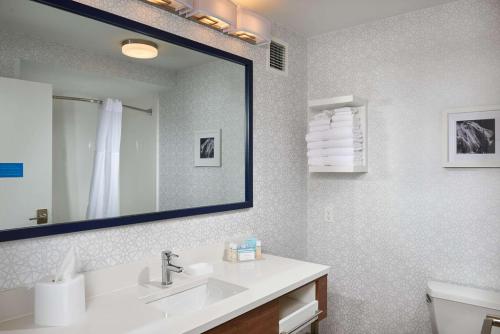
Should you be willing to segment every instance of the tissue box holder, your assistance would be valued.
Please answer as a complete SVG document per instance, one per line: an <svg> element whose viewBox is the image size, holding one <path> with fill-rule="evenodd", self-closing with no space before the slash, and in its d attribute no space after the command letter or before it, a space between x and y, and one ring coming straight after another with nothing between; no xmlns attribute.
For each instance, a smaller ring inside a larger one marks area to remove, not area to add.
<svg viewBox="0 0 500 334"><path fill-rule="evenodd" d="M70 279L65 281L53 282L51 277L35 284L34 312L34 320L37 325L46 326L67 326L77 321L84 315L86 307L85 304L85 288L84 277L81 273Z"/></svg>

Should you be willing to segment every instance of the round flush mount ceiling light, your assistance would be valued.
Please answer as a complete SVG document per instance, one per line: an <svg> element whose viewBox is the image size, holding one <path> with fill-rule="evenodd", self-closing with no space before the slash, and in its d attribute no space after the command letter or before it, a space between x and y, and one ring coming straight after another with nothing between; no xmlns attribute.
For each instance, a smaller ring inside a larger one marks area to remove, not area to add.
<svg viewBox="0 0 500 334"><path fill-rule="evenodd" d="M139 39L128 39L123 41L122 42L122 53L129 57L141 59L152 59L158 57L158 45L155 43L150 41Z"/></svg>

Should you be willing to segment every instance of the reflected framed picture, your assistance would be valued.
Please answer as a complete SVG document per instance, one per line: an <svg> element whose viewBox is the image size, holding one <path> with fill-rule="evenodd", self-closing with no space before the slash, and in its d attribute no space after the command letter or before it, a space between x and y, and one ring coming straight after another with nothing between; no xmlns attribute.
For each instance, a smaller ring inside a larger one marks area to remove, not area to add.
<svg viewBox="0 0 500 334"><path fill-rule="evenodd" d="M500 105L493 106L473 107L446 110L443 114L443 167L500 167L500 144L498 141L498 132L500 128Z"/></svg>
<svg viewBox="0 0 500 334"><path fill-rule="evenodd" d="M221 129L216 130L210 130L196 131L194 138L194 156L195 166L200 167L221 167Z"/></svg>

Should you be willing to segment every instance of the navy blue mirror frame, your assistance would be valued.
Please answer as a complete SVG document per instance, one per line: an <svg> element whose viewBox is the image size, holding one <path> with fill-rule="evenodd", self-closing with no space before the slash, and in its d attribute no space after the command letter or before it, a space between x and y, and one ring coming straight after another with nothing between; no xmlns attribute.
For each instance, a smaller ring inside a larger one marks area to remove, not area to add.
<svg viewBox="0 0 500 334"><path fill-rule="evenodd" d="M5 230L0 230L0 242L32 238L67 233L114 227L183 217L235 210L253 207L253 61L210 46L122 17L77 2L65 0L30 0L36 2L115 26L197 51L245 66L245 82L246 124L245 147L245 202L240 202L159 212L155 212L110 218L43 225Z"/></svg>

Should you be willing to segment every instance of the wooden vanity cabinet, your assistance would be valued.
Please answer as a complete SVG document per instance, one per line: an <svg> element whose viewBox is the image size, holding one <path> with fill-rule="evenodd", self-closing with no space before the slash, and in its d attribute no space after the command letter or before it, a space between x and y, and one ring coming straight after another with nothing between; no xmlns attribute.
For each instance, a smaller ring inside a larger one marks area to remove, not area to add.
<svg viewBox="0 0 500 334"><path fill-rule="evenodd" d="M281 297L278 298L237 317L204 333L211 334L279 334L280 308L280 301ZM312 333L318 333L318 323L327 316L327 277L326 275L314 281L315 289L315 297L318 302L318 308L321 312L317 321L312 324ZM288 294L292 294L295 290Z"/></svg>
<svg viewBox="0 0 500 334"><path fill-rule="evenodd" d="M215 334L239 334L243 333L254 334L274 334L278 333L279 311L279 304L277 300L274 300L270 302L250 311L235 318L204 333Z"/></svg>
<svg viewBox="0 0 500 334"><path fill-rule="evenodd" d="M315 281L316 285L316 299L318 302L319 306L319 310L323 312L319 315L319 322L327 317L327 275L321 277Z"/></svg>

